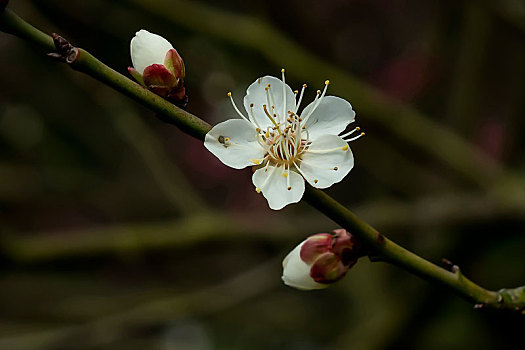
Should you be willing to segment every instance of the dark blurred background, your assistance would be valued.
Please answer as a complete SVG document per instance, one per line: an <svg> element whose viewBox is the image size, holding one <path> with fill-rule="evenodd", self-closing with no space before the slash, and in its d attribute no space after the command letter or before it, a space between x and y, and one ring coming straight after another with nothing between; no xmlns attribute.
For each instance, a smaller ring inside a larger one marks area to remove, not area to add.
<svg viewBox="0 0 525 350"><path fill-rule="evenodd" d="M54 62L22 40L0 32L0 349L506 349L512 347L525 328L522 317L477 310L453 293L392 266L362 259L341 282L323 292L300 292L284 286L280 280L282 257L307 235L336 229L336 225L302 202L275 213L253 189L249 172L227 168L205 150L202 144L155 118L152 112L90 78ZM247 86L260 75L278 75L284 66L292 88L308 82L307 102L327 78L332 81L328 92L348 99L357 111L357 123L368 135L351 144L357 164L347 178L327 191L395 241L437 263L444 257L459 265L467 276L486 288L516 287L525 283L525 155L524 151L525 69L525 2L520 0L486 1L389 0L273 1L102 1L11 1L8 7L45 32L58 32L125 75L130 64L129 40L142 27L167 38L184 58L187 72L188 110L213 124L236 116L225 94L229 90L240 104Z"/></svg>

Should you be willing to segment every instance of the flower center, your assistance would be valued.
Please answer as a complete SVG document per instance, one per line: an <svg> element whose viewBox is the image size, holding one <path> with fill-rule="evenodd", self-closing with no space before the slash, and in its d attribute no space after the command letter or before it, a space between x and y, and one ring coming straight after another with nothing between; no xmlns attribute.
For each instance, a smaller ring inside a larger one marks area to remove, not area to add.
<svg viewBox="0 0 525 350"><path fill-rule="evenodd" d="M300 139L299 141L294 133L282 133L277 135L272 139L268 139L268 154L270 158L270 161L278 165L285 165L289 167L298 159L299 159L303 149L304 148Z"/></svg>

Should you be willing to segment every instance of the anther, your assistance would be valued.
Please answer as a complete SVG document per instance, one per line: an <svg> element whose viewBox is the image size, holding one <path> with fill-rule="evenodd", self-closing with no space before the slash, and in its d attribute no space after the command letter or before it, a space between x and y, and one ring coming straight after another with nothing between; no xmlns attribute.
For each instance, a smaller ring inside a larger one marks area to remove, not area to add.
<svg viewBox="0 0 525 350"><path fill-rule="evenodd" d="M230 93L229 91L227 94L228 97L231 97L232 95L231 91Z"/></svg>
<svg viewBox="0 0 525 350"><path fill-rule="evenodd" d="M293 187L291 187L286 188L288 189L289 192L292 188Z"/></svg>
<svg viewBox="0 0 525 350"><path fill-rule="evenodd" d="M321 91L319 90L317 90L317 95L321 95Z"/></svg>
<svg viewBox="0 0 525 350"><path fill-rule="evenodd" d="M229 137L225 137L224 140L225 142L229 142L230 140L230 138Z"/></svg>
<svg viewBox="0 0 525 350"><path fill-rule="evenodd" d="M261 189L257 187L256 186L255 190L257 193L261 193Z"/></svg>
<svg viewBox="0 0 525 350"><path fill-rule="evenodd" d="M288 178L288 173L284 172L286 173L282 173L282 176L286 178L287 176Z"/></svg>
<svg viewBox="0 0 525 350"><path fill-rule="evenodd" d="M284 67L283 69L282 67L281 72L284 73L285 71Z"/></svg>
<svg viewBox="0 0 525 350"><path fill-rule="evenodd" d="M314 179L314 183L318 183L318 179Z"/></svg>
<svg viewBox="0 0 525 350"><path fill-rule="evenodd" d="M303 84L302 87L305 88L307 87L307 84Z"/></svg>
<svg viewBox="0 0 525 350"><path fill-rule="evenodd" d="M325 85L329 85L330 83L329 79L328 81L327 79L325 82Z"/></svg>
<svg viewBox="0 0 525 350"><path fill-rule="evenodd" d="M350 146L346 145L341 148L343 151L346 151L350 148L348 147Z"/></svg>
<svg viewBox="0 0 525 350"><path fill-rule="evenodd" d="M297 95L299 92L298 90L295 90L294 93L295 94Z"/></svg>
<svg viewBox="0 0 525 350"><path fill-rule="evenodd" d="M359 131L362 129L359 127L354 128L357 130L355 131Z"/></svg>
<svg viewBox="0 0 525 350"><path fill-rule="evenodd" d="M337 166L332 169L335 171L339 170L338 169L338 167Z"/></svg>
<svg viewBox="0 0 525 350"><path fill-rule="evenodd" d="M252 103L250 103L250 107L253 108L254 106L254 104Z"/></svg>

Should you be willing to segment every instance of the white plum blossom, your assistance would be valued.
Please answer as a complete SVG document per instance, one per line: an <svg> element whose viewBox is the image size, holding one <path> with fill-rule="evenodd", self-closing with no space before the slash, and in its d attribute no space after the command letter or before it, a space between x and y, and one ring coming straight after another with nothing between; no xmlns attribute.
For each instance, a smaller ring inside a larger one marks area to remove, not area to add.
<svg viewBox="0 0 525 350"><path fill-rule="evenodd" d="M341 98L333 96L325 96L329 81L327 80L323 91L318 90L315 99L299 113L299 108L306 86L303 85L301 92L292 90L286 83L283 69L281 79L270 76L261 77L248 87L244 102L247 118L236 106L230 93L228 93L235 110L242 119L231 119L216 125L206 134L204 146L225 164L233 168L239 169L249 166L257 166L252 178L256 191L266 198L271 209L278 210L291 203L296 203L302 198L305 188L304 179L315 188L326 188L340 181L347 175L354 165L354 157L347 143L365 134L349 138L354 132L361 130L356 128L346 134L339 136L355 118L355 113L350 103Z"/></svg>

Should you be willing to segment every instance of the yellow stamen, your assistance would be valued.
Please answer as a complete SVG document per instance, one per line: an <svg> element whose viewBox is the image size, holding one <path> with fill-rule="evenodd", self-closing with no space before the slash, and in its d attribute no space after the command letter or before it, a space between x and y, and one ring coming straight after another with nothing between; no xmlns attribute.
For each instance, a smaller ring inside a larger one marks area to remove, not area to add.
<svg viewBox="0 0 525 350"><path fill-rule="evenodd" d="M275 130L276 129L281 133L278 125L275 120L269 113L267 109L267 106L265 105L263 105L263 108L265 113L275 126Z"/></svg>

